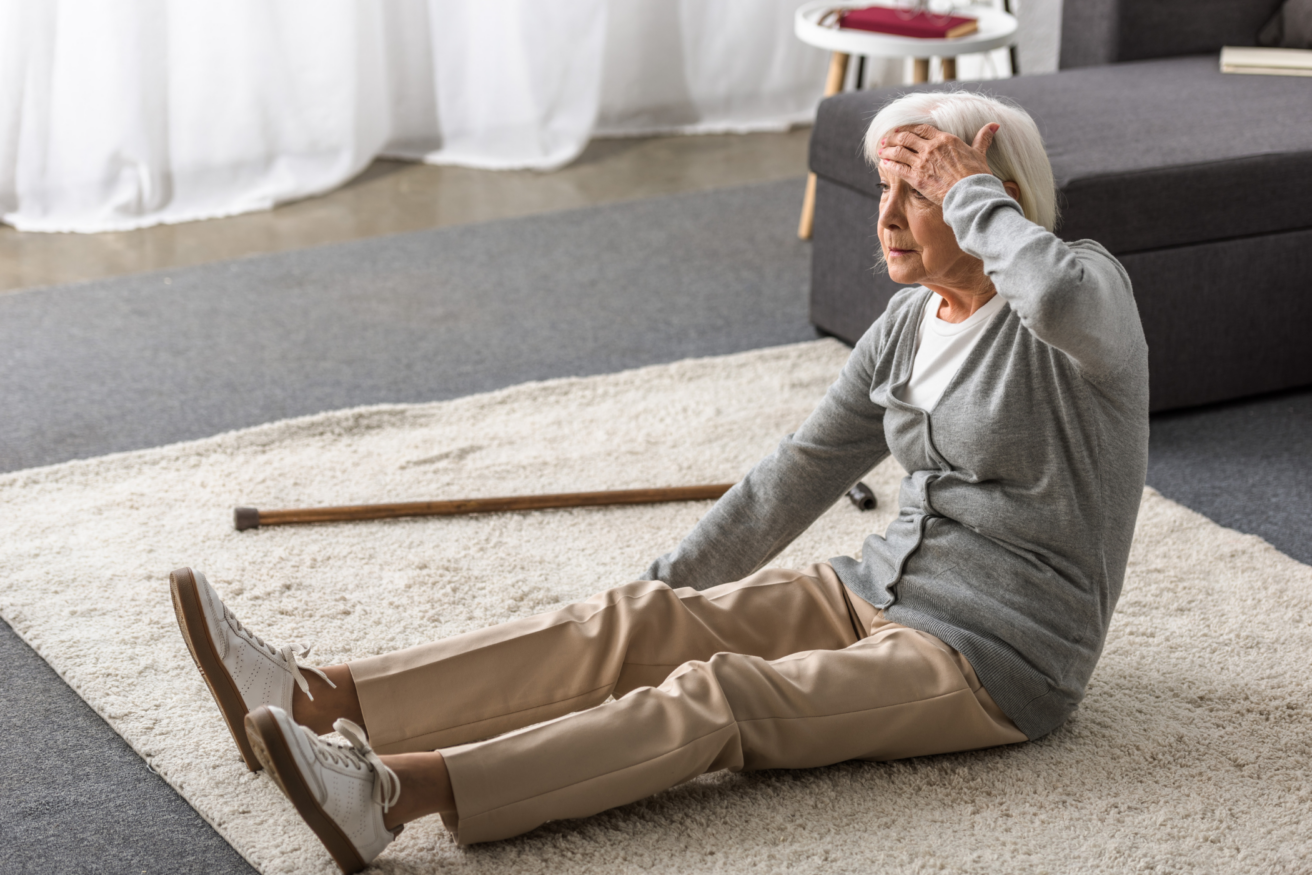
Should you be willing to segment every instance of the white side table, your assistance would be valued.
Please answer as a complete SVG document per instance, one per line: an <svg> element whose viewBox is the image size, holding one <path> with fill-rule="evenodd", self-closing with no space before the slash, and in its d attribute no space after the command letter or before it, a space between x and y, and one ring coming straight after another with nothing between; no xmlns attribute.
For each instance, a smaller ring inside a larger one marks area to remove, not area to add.
<svg viewBox="0 0 1312 875"><path fill-rule="evenodd" d="M925 39L895 36L820 24L820 20L829 11L840 8L861 8L872 4L868 2L835 2L831 0L813 0L799 7L794 16L795 35L804 42L833 52L825 89L826 98L842 90L850 56L911 57L915 59L913 81L919 83L929 81L929 58L941 58L944 81L956 79L956 57L963 54L984 52L1014 45L1019 22L1013 15L989 6L976 5L954 10L956 14L969 15L978 18L978 30L971 34L953 39ZM813 172L809 177L798 233L800 239L810 239L813 225L816 180Z"/></svg>

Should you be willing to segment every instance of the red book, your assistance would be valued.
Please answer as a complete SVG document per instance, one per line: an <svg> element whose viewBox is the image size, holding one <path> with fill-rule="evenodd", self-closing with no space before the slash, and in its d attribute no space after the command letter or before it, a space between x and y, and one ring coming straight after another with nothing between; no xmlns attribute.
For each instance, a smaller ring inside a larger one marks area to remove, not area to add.
<svg viewBox="0 0 1312 875"><path fill-rule="evenodd" d="M978 19L965 16L942 16L930 14L919 8L912 14L886 6L872 6L865 8L848 10L839 16L839 26L898 36L933 39L948 39L967 35L978 30Z"/></svg>

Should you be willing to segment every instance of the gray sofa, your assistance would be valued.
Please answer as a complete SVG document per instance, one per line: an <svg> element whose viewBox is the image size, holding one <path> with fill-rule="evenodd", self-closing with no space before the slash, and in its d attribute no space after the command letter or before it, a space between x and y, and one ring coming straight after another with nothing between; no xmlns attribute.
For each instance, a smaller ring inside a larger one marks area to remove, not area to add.
<svg viewBox="0 0 1312 875"><path fill-rule="evenodd" d="M1163 411L1312 383L1312 78L1220 74L1218 56L1221 45L1254 45L1259 30L1280 5L1276 0L1066 0L1059 72L962 85L1019 102L1033 116L1045 139L1057 182L1063 218L1057 232L1065 239L1097 239L1121 260L1130 275L1150 348L1152 409ZM853 343L882 311L897 286L876 268L877 175L861 156L861 135L873 114L895 95L942 86L916 86L839 94L821 103L811 140L810 167L817 175L810 319L823 331Z"/></svg>

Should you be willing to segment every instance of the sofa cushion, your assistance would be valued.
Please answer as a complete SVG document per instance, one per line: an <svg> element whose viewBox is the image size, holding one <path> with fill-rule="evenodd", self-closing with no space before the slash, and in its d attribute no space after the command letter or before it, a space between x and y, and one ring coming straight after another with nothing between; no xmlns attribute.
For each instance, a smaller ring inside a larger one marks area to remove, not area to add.
<svg viewBox="0 0 1312 875"><path fill-rule="evenodd" d="M1117 254L1312 227L1312 81L1302 77L1220 74L1216 55L1115 64L1011 79L955 84L1015 101L1032 115L1044 137L1059 190L1063 219L1057 231L1066 239L1092 238ZM821 103L811 141L810 166L817 174L877 198L878 176L862 157L862 136L871 118L888 100L910 91L940 89L944 86L915 86L839 94Z"/></svg>
<svg viewBox="0 0 1312 875"><path fill-rule="evenodd" d="M1225 45L1250 46L1256 44L1258 32L1280 6L1281 0L1119 0L1067 0L1062 4L1060 62L1061 69L1215 52Z"/></svg>

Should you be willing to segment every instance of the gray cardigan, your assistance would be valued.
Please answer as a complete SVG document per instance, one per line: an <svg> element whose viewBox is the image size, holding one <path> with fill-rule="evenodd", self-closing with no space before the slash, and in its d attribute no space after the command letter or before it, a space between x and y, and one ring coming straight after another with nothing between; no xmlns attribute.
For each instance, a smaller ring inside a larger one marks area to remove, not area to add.
<svg viewBox="0 0 1312 875"><path fill-rule="evenodd" d="M673 551L655 560L643 577L700 589L742 578L764 566L890 452L910 474L901 483L899 515L883 534L867 537L860 560L845 556L830 560L842 582L896 622L933 634L964 654L995 701L1030 739L1060 726L1077 705L1095 666L1122 584L1146 472L1148 428L1147 348L1127 274L1109 252L1093 241L1066 243L1025 218L996 177L976 174L954 185L942 210L963 250L979 259L1007 305L995 316L931 413L899 401L895 391L910 378L919 320L930 292L922 287L902 289L857 344L840 376L805 422L724 496Z"/></svg>

